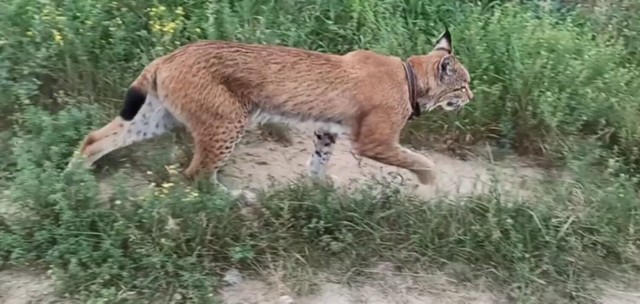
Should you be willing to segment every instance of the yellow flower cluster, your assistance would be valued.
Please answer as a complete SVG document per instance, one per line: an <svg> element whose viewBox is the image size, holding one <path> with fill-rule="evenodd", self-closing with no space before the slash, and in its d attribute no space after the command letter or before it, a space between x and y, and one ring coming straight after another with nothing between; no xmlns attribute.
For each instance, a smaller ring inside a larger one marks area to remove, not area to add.
<svg viewBox="0 0 640 304"><path fill-rule="evenodd" d="M189 187L186 189L187 195L183 200L184 201L194 201L198 199L199 197L199 196L198 192L195 191Z"/></svg>
<svg viewBox="0 0 640 304"><path fill-rule="evenodd" d="M155 196L163 197L164 198L175 184L170 182L165 182L160 185L160 187L156 187L156 183L151 183L149 187L154 188L153 192Z"/></svg>
<svg viewBox="0 0 640 304"><path fill-rule="evenodd" d="M158 197L165 198L169 193L175 185L173 182L164 182L158 186L156 183L152 183L148 186L151 188L154 188L153 195ZM184 189L187 195L181 199L184 201L196 201L199 197L199 193L190 187L188 186ZM172 165L165 166L165 168L170 175L173 176L179 175L178 165ZM148 170L147 174L151 175L154 173Z"/></svg>
<svg viewBox="0 0 640 304"><path fill-rule="evenodd" d="M42 11L39 18L50 26L53 39L54 42L59 45L64 45L64 36L61 29L65 27L66 18L59 10L54 7L47 6L42 9ZM35 32L31 31L27 31L26 34L29 37L33 37Z"/></svg>
<svg viewBox="0 0 640 304"><path fill-rule="evenodd" d="M161 5L150 9L149 13L151 17L150 26L153 32L165 34L172 35L178 27L182 25L183 17L185 13L182 7L176 7L175 13L178 17L173 20L167 13L167 8Z"/></svg>

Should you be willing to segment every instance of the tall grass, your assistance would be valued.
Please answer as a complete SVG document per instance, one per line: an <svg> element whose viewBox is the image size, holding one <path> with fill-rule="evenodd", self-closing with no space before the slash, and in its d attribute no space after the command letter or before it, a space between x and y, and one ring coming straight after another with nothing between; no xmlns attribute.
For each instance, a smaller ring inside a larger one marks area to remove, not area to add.
<svg viewBox="0 0 640 304"><path fill-rule="evenodd" d="M332 265L334 271L358 269L377 261L391 261L412 271L455 263L468 266L467 281L488 277L496 289L522 303L535 302L552 294L558 299L589 303L599 295L592 284L606 272L613 276L640 267L637 254L640 238L636 227L640 219L640 208L633 180L625 176L595 175L587 165L591 160L583 157L568 169L578 177L575 181L550 181L525 199L497 189L484 195L426 202L401 194L392 186L364 185L353 195L332 188L312 186L303 182L266 192L259 206L244 207L206 185L179 187L178 177L170 174L149 193L141 194L117 184L115 194L105 200L98 197L98 181L89 171L63 171L66 157L71 154L69 147L83 135L82 131L92 123L91 114L97 110L87 105L65 109L54 115L42 110L29 110L8 156L14 165L6 194L22 212L8 217L0 216L0 257L11 266L37 262L46 265L61 284L60 291L82 301L135 302L141 299L167 299L176 295L200 303L211 303L217 283L217 272L231 265L247 270L268 266L275 261L287 263L291 269Z"/></svg>

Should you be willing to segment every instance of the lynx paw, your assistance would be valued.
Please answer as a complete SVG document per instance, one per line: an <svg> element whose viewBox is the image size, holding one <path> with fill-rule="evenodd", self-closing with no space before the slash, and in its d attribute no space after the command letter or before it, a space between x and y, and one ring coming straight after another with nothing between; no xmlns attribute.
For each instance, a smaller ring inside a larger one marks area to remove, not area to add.
<svg viewBox="0 0 640 304"><path fill-rule="evenodd" d="M248 190L228 190L232 198L241 202L244 206L248 206L255 205L258 203L258 199L257 195L253 192Z"/></svg>
<svg viewBox="0 0 640 304"><path fill-rule="evenodd" d="M277 304L294 304L296 303L291 296L285 295L283 296L282 296L278 299Z"/></svg>
<svg viewBox="0 0 640 304"><path fill-rule="evenodd" d="M419 171L414 171L415 174L421 184L426 185L434 184L436 179L436 175L434 171L432 170L423 170Z"/></svg>
<svg viewBox="0 0 640 304"><path fill-rule="evenodd" d="M89 169L91 166L87 160L81 153L76 151L72 156L69 161L64 171L68 171L74 169Z"/></svg>
<svg viewBox="0 0 640 304"><path fill-rule="evenodd" d="M319 184L329 186L334 186L338 183L338 179L335 175L328 175L320 176L310 176L311 182Z"/></svg>

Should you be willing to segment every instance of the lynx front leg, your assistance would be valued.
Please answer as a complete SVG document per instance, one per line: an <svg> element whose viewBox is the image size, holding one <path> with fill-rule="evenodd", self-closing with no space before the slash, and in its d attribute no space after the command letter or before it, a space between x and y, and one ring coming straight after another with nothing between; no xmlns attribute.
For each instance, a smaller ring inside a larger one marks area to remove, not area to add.
<svg viewBox="0 0 640 304"><path fill-rule="evenodd" d="M339 134L329 132L324 129L319 129L314 132L314 151L311 157L309 168L310 176L314 179L324 179L326 175L327 167L335 145L335 144Z"/></svg>
<svg viewBox="0 0 640 304"><path fill-rule="evenodd" d="M400 130L403 126L389 119L389 115L385 114L379 115L371 115L363 120L359 128L358 136L352 139L357 154L359 155L381 163L406 169L414 173L420 182L425 185L434 183L436 178L434 170L434 162L428 158L422 155L403 147L398 143Z"/></svg>
<svg viewBox="0 0 640 304"><path fill-rule="evenodd" d="M372 145L359 148L358 153L362 156L378 162L406 169L414 173L420 182L421 183L426 185L434 183L436 178L434 171L433 173L434 163L428 158L399 145Z"/></svg>

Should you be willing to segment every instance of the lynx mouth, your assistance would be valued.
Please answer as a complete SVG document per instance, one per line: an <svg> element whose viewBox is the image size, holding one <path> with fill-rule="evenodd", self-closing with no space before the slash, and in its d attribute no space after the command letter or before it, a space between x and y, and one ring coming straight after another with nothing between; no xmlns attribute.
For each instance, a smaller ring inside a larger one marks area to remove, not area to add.
<svg viewBox="0 0 640 304"><path fill-rule="evenodd" d="M429 112L441 105L442 104L435 101L428 101L425 105L424 103L425 110Z"/></svg>
<svg viewBox="0 0 640 304"><path fill-rule="evenodd" d="M457 108L461 106L461 102L459 101L448 101L446 104L447 107L453 108Z"/></svg>
<svg viewBox="0 0 640 304"><path fill-rule="evenodd" d="M430 112L431 111L439 107L440 107L445 111L454 111L462 109L464 107L463 106L467 103L462 100L459 100L455 101L444 101L437 103L428 103L424 105L426 111Z"/></svg>
<svg viewBox="0 0 640 304"><path fill-rule="evenodd" d="M461 109L464 104L464 102L460 101L451 101L444 103L442 106L443 109L449 111L456 111Z"/></svg>
<svg viewBox="0 0 640 304"><path fill-rule="evenodd" d="M425 106L425 110L427 111L431 111L439 107L446 111L458 110L459 109L464 105L464 102L460 101L448 101L444 102L431 102L426 104Z"/></svg>

